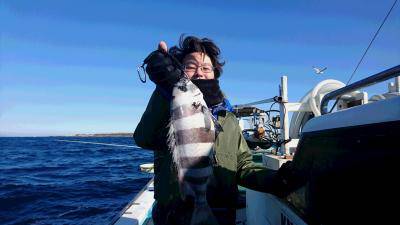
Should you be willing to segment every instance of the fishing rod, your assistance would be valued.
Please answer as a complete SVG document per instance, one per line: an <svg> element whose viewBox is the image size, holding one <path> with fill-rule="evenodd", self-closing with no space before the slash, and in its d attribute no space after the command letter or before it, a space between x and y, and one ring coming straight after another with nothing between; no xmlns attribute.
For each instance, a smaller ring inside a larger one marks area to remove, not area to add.
<svg viewBox="0 0 400 225"><path fill-rule="evenodd" d="M80 143L89 144L100 145L111 146L120 147L133 148L137 148L137 146L128 145L112 144L108 143L90 142L83 141L69 140L63 140L59 139L55 141L64 142ZM146 164L141 164L139 167L142 172L150 173L154 173L154 164L152 163L144 163Z"/></svg>
<svg viewBox="0 0 400 225"><path fill-rule="evenodd" d="M122 147L133 148L137 148L137 146L127 145L105 143L95 142L78 141L74 140L62 140L60 139L55 141L65 142L80 143L88 144L101 145L109 146Z"/></svg>

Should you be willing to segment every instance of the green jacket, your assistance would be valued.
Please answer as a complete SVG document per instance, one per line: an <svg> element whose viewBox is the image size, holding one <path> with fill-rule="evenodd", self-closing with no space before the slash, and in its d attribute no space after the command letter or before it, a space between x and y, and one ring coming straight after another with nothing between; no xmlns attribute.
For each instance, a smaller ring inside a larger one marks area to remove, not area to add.
<svg viewBox="0 0 400 225"><path fill-rule="evenodd" d="M236 203L238 192L238 185L263 192L267 192L274 193L278 187L275 185L276 171L267 169L264 167L256 165L252 160L252 155L243 137L236 116L230 112L222 111L218 116L218 121L222 125L223 131L219 133L215 143L216 159L216 164L213 169L214 178L210 183L208 187L207 196L208 202L211 207L224 208L234 208ZM163 206L180 199L176 170L172 163L172 159L171 154L166 144L167 125L169 120L169 102L156 90L153 94L143 115L134 133L134 138L137 145L146 149L154 150L154 157L155 175L154 179L155 195L155 200Z"/></svg>

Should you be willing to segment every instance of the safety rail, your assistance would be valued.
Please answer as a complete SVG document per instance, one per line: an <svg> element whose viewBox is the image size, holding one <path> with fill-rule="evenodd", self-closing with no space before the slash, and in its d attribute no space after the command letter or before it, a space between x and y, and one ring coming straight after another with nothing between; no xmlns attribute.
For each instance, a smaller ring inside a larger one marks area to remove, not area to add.
<svg viewBox="0 0 400 225"><path fill-rule="evenodd" d="M327 114L328 112L328 102L333 99L337 99L341 96L347 93L354 91L363 87L367 87L375 84L395 77L399 77L400 75L400 65L396 66L361 80L329 93L324 96L321 102L320 109L321 107L321 114ZM398 79L395 81L398 82Z"/></svg>

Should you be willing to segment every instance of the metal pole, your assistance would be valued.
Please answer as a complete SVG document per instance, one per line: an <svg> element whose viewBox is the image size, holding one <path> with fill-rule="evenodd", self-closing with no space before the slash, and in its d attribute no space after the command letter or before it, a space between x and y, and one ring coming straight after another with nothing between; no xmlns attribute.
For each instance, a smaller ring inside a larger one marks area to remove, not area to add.
<svg viewBox="0 0 400 225"><path fill-rule="evenodd" d="M395 91L398 93L400 93L400 76L396 76L398 77L395 77Z"/></svg>
<svg viewBox="0 0 400 225"><path fill-rule="evenodd" d="M289 155L290 154L289 149L285 140L289 139L289 121L288 112L286 108L286 105L288 101L287 77L288 76L282 76L281 79L280 91L280 95L282 99L282 103L279 103L280 107L280 112L281 122L284 124L281 124L281 141L283 141L283 143L281 146L281 153L285 155Z"/></svg>
<svg viewBox="0 0 400 225"><path fill-rule="evenodd" d="M249 103L244 104L234 105L234 108L241 108L249 106L257 105L259 104L270 103L274 102L274 98L268 98L270 99L266 99L262 100Z"/></svg>

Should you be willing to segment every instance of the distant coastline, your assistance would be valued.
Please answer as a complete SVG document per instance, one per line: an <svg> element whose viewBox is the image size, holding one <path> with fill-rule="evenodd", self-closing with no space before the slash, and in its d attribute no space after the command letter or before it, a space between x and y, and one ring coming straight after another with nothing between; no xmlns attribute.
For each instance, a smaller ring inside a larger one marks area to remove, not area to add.
<svg viewBox="0 0 400 225"><path fill-rule="evenodd" d="M79 134L73 135L76 137L132 137L133 135L133 133L100 133L98 134Z"/></svg>

